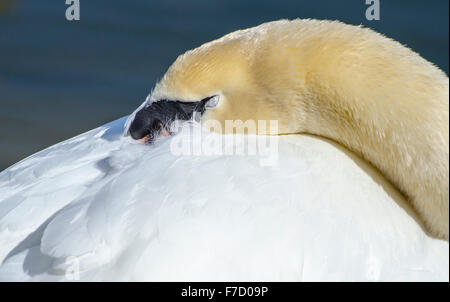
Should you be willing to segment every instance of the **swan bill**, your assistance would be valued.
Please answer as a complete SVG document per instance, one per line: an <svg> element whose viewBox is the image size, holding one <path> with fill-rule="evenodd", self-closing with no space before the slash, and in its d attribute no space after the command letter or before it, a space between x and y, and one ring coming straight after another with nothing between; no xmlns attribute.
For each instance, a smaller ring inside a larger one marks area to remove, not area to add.
<svg viewBox="0 0 450 302"><path fill-rule="evenodd" d="M160 136L170 136L172 133L172 124L177 120L185 121L193 119L196 113L202 115L208 106L208 101L213 97L209 97L197 102L185 102L165 100L154 102L146 106L137 112L135 117L130 126L129 131L132 138L147 143L151 143Z"/></svg>

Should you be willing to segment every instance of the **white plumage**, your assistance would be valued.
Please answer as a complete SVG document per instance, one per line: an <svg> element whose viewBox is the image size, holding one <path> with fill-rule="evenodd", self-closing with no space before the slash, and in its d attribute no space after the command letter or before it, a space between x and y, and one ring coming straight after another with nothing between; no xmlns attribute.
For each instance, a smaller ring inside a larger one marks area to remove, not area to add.
<svg viewBox="0 0 450 302"><path fill-rule="evenodd" d="M78 280L219 281L378 281L449 281L449 242L431 238L425 234L401 196L372 168L337 145L315 137L296 135L278 137L278 162L273 166L260 166L260 156L177 156L170 152L171 141L178 136L163 139L153 146L142 145L122 135L124 118L51 147L24 160L0 173L0 279L5 281L22 280ZM207 133L208 139L221 140L223 136ZM197 126L186 123L185 128Z"/></svg>

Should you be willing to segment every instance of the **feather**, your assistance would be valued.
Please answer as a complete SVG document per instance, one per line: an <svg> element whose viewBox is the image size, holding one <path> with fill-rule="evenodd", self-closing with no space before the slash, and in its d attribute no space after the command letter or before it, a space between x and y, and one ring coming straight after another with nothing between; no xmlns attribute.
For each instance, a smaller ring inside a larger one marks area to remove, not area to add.
<svg viewBox="0 0 450 302"><path fill-rule="evenodd" d="M0 280L37 281L107 280L122 281L428 281L449 281L449 242L432 238L427 235L401 195L372 168L344 149L329 141L312 136L296 135L277 137L277 161L269 165L261 165L262 154L248 155L179 155L174 152L174 143L216 143L224 148L246 144L249 140L240 135L223 142L227 136L201 131L201 142L194 139L196 123L185 123L177 135L159 140L153 145L144 145L121 135L127 116L31 156L0 173ZM266 140L265 136L257 136L257 140Z"/></svg>

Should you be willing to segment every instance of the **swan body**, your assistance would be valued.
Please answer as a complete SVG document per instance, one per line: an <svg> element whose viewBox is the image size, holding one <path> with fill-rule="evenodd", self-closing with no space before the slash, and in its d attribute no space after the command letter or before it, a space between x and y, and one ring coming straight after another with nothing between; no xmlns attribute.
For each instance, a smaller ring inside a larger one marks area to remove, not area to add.
<svg viewBox="0 0 450 302"><path fill-rule="evenodd" d="M261 156L218 155L178 156L170 152L172 142L180 136L190 142L193 137L188 131L163 139L151 146L141 144L121 134L126 117L34 154L0 173L0 281L325 281L449 281L449 242L429 237L423 230L403 197L371 166L333 142L310 136L296 135L278 137L278 159L275 165L261 166ZM220 141L222 136L205 131L204 139ZM238 146L244 143L238 135L231 145ZM186 125L187 130L196 125Z"/></svg>
<svg viewBox="0 0 450 302"><path fill-rule="evenodd" d="M404 46L369 29L337 22L312 20L281 20L234 32L214 41L205 44L178 57L151 94L147 105L156 104L161 100L175 100L179 102L195 102L214 95L221 99L218 106L208 110L202 116L203 121L217 121L222 125L218 132L227 133L225 123L231 120L278 120L278 130L274 133L264 129L256 129L259 134L280 134L307 133L331 139L351 150L372 164L405 195L432 234L448 240L449 228L449 80L447 75L435 66Z"/></svg>

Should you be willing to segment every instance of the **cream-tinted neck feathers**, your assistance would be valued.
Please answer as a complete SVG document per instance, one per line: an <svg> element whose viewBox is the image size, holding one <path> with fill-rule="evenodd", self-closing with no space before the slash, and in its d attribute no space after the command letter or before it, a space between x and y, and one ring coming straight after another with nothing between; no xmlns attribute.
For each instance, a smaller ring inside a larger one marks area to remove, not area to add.
<svg viewBox="0 0 450 302"><path fill-rule="evenodd" d="M298 133L309 133L333 139L361 156L379 169L410 201L433 235L448 239L449 222L449 80L445 73L406 47L371 30L337 22L310 20L282 20L235 32L181 55L169 69L152 93L151 100L168 99L184 101L197 101L212 95L220 95L219 106L207 111L203 118L217 120L222 123L226 120L279 120L279 134Z"/></svg>

